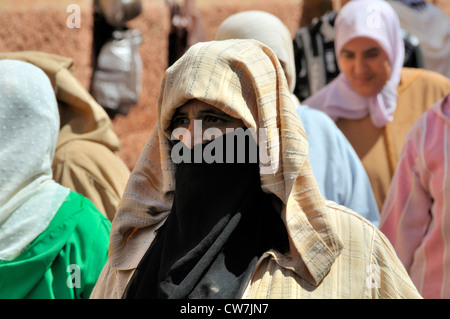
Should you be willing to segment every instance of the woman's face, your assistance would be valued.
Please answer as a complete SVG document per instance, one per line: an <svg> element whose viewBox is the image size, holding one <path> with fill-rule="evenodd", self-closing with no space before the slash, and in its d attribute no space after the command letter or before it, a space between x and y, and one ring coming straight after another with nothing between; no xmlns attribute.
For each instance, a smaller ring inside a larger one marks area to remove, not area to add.
<svg viewBox="0 0 450 319"><path fill-rule="evenodd" d="M375 41L371 39L363 37L359 37L351 40L344 45L339 55L339 62L341 70L355 91L361 95L368 97L376 95L381 91L391 74L391 67L388 56L380 45Z"/></svg>
<svg viewBox="0 0 450 319"><path fill-rule="evenodd" d="M182 106L178 108L172 118L171 124L172 134L173 136L175 130L179 131L176 135L178 139L182 141L187 147L192 148L195 144L204 143L211 139L211 133L216 138L227 133L227 129L245 128L245 125L242 120L234 118L224 113L218 109L204 102L197 100L190 100Z"/></svg>

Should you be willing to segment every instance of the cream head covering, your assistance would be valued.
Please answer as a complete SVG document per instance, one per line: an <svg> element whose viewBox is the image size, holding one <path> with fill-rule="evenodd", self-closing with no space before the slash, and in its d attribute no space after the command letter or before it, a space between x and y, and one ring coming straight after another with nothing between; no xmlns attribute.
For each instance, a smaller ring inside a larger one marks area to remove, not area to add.
<svg viewBox="0 0 450 319"><path fill-rule="evenodd" d="M11 260L18 256L38 235L44 231L69 193L68 189L62 187L53 181L51 167L59 130L59 114L54 92L51 84L44 72L31 64L19 61L4 60L0 62L0 260Z"/></svg>
<svg viewBox="0 0 450 319"><path fill-rule="evenodd" d="M296 81L296 73L294 56L293 41L290 31L279 18L267 12L254 10L235 13L223 21L217 30L215 40L240 39L254 39L259 41L272 49L280 61L288 82L290 92L293 93Z"/></svg>
<svg viewBox="0 0 450 319"><path fill-rule="evenodd" d="M157 229L162 225L170 212L173 203L175 165L170 158L171 145L169 128L172 116L178 108L191 99L196 99L207 103L233 117L241 119L248 128L267 130L267 139L258 139L260 148L267 152L270 159L270 170L260 162L262 190L278 197L278 209L288 231L291 251L286 255L279 254L275 257L294 269L303 269L311 281L318 284L342 249L342 243L329 225L325 202L317 186L307 157L308 145L305 132L291 100L286 78L277 57L268 47L256 40L226 40L194 44L182 58L167 70L162 80L158 104L158 119L155 129L142 152L124 193L120 207L112 223L109 265L113 271L119 271L118 295L122 294L131 270L135 268L155 237Z"/></svg>
<svg viewBox="0 0 450 319"><path fill-rule="evenodd" d="M328 85L317 93L303 102L308 105L322 110L332 118L361 119L369 114L375 127L382 127L392 120L397 103L397 86L399 82L404 59L404 45L401 33L399 20L395 12L389 4L381 0L352 0L339 10L335 23L335 48L336 56L340 55L342 47L352 39L360 37L366 37L374 40L383 48L389 59L392 70L391 75L381 92L371 97L364 97L355 91L342 73Z"/></svg>

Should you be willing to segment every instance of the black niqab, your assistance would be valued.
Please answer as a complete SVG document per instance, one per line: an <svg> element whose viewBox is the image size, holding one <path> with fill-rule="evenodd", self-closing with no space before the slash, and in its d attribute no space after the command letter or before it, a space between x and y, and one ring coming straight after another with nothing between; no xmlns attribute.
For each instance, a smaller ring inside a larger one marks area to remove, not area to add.
<svg viewBox="0 0 450 319"><path fill-rule="evenodd" d="M283 252L288 250L288 240L285 227L272 202L272 196L263 192L261 187L258 161L251 163L251 157L247 155L245 163L236 163L236 155L233 163L189 163L183 162L177 165L175 177L176 181L176 189L172 210L163 226L159 229L157 235L135 271L125 291L123 298L235 298L240 297L254 270L257 261L264 252L270 249L276 249ZM223 143L235 133L230 133L214 140L213 143ZM183 147L183 151L195 153L195 147L192 151ZM253 139L249 138L247 143L256 143ZM207 144L196 146L204 149ZM225 145L222 149L225 157Z"/></svg>

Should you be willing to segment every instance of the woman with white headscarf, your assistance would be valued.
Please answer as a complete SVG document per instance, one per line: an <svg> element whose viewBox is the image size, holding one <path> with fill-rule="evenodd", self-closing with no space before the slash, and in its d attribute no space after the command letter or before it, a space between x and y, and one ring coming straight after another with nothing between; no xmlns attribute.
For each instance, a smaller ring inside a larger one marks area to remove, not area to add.
<svg viewBox="0 0 450 319"><path fill-rule="evenodd" d="M244 11L232 15L223 21L216 33L215 40L238 39L255 39L270 47L278 57L288 82L290 93L306 132L309 144L309 159L320 190L326 199L334 201L357 212L369 220L376 226L379 222L379 213L369 180L360 160L350 144L343 134L325 113L301 104L293 93L296 81L296 71L295 67L293 43L290 32L279 18L267 12L259 11Z"/></svg>
<svg viewBox="0 0 450 319"><path fill-rule="evenodd" d="M41 51L16 51L14 52L0 52L0 59L17 60L27 62L36 66L45 72L53 86L59 110L60 120L60 129L52 165L53 179L58 183L88 198L95 206L101 212L111 221L117 210L120 199L124 190L130 174L130 170L116 153L120 148L119 138L114 131L112 123L104 109L94 99L75 77L73 59Z"/></svg>
<svg viewBox="0 0 450 319"><path fill-rule="evenodd" d="M0 65L0 225L0 299L42 298L88 298L107 256L110 222L84 197L58 184L53 180L51 167L59 131L59 114L54 92L49 79L41 69L25 62L9 60L1 60Z"/></svg>
<svg viewBox="0 0 450 319"><path fill-rule="evenodd" d="M109 259L92 294L91 298L284 298L421 298L391 246L375 226L351 210L324 199L319 191L308 160L308 144L304 130L291 99L285 75L277 57L270 48L255 40L232 40L196 43L173 65L167 70L162 80L158 104L158 120L131 176L112 226ZM245 148L221 148L224 142L239 132L251 131ZM255 161L251 160L254 151L258 156ZM248 155L236 162L233 158ZM213 152L215 160L210 161Z"/></svg>
<svg viewBox="0 0 450 319"><path fill-rule="evenodd" d="M450 91L450 80L440 74L422 69L403 68L404 47L398 17L390 5L381 0L351 0L339 10L335 23L335 50L341 72L338 77L318 92L302 102L328 114L343 132L361 159L369 177L378 206L381 211L390 182L394 172L405 136L410 128L426 110Z"/></svg>

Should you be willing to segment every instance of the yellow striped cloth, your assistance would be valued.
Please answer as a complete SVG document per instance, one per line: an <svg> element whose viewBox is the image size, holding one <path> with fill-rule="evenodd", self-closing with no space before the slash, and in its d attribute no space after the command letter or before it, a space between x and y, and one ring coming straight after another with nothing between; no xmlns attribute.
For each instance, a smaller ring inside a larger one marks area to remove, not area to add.
<svg viewBox="0 0 450 319"><path fill-rule="evenodd" d="M199 43L191 47L185 55L167 70L162 81L158 105L158 120L154 131L144 149L132 174L117 214L112 224L109 259L92 294L92 298L120 298L135 268L155 237L156 231L164 222L170 211L175 188L174 179L175 167L170 157L170 122L175 110L189 100L196 99L203 101L234 117L242 119L246 126L259 132L263 128L267 135L267 140L258 141L260 146L270 159L265 165L260 164L262 188L279 200L273 203L278 209L285 224L290 238L290 252L284 255L271 250L261 258L242 298L353 298L390 297L421 298L388 242L371 224L349 210L324 200L319 191L307 158L308 144L302 124L291 101L287 82L277 58L269 48L254 40L228 40Z"/></svg>

